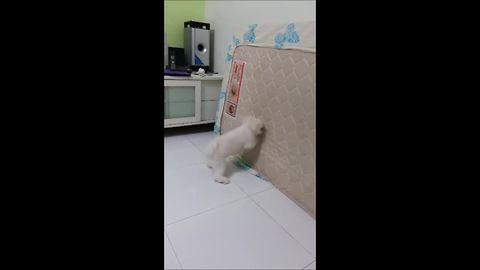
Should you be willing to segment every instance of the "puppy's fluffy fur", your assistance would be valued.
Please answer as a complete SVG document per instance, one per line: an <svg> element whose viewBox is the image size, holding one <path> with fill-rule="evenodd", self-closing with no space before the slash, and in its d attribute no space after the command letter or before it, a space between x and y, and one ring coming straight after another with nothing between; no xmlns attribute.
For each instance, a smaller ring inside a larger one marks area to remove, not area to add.
<svg viewBox="0 0 480 270"><path fill-rule="evenodd" d="M244 120L242 125L216 138L208 145L206 149L207 165L209 168L213 168L215 181L221 183L227 184L231 181L225 176L226 164L226 160L229 156L242 154L244 150L249 150L254 148L258 140L258 135L262 133L263 124L260 120L253 117L246 117Z"/></svg>

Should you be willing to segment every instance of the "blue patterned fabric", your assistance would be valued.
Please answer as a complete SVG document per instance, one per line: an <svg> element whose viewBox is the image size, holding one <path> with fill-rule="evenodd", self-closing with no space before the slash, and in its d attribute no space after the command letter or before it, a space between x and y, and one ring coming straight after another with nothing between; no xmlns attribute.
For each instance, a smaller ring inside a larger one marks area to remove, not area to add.
<svg viewBox="0 0 480 270"><path fill-rule="evenodd" d="M225 62L228 63L228 62L232 61L233 57L231 53L230 53L232 50L232 44L229 44L227 49L227 53L225 58ZM240 40L233 35L232 36L232 42L234 46L235 47L239 45L240 44Z"/></svg>
<svg viewBox="0 0 480 270"><path fill-rule="evenodd" d="M215 136L219 136L220 134L220 128L216 123L214 126L214 134Z"/></svg>
<svg viewBox="0 0 480 270"><path fill-rule="evenodd" d="M233 43L235 46L235 47L239 45L240 44L240 40L239 39L234 36L236 35L233 35Z"/></svg>
<svg viewBox="0 0 480 270"><path fill-rule="evenodd" d="M221 107L223 108L223 101L226 95L226 89L221 89L221 90L217 99L216 115L218 115L219 111ZM220 134L220 129L219 122L218 124L216 120L215 122L214 129L214 135L219 136ZM220 104L221 102L222 104Z"/></svg>
<svg viewBox="0 0 480 270"><path fill-rule="evenodd" d="M236 157L232 162L236 167L244 171L248 171L249 173L262 180L267 181L268 181L268 178L251 168L242 158L238 157Z"/></svg>
<svg viewBox="0 0 480 270"><path fill-rule="evenodd" d="M233 57L230 53L227 53L226 57L225 58L225 62L229 62L232 61Z"/></svg>
<svg viewBox="0 0 480 270"><path fill-rule="evenodd" d="M285 33L280 32L276 35L274 39L276 48L282 48L285 42L290 43L298 43L300 40L299 34L295 31L295 24L291 23L287 25L287 29Z"/></svg>
<svg viewBox="0 0 480 270"><path fill-rule="evenodd" d="M227 49L227 53L225 58L225 62L227 63L231 61L232 61L233 57L230 53L232 45L231 47L231 44L229 44Z"/></svg>
<svg viewBox="0 0 480 270"><path fill-rule="evenodd" d="M240 158L238 158L232 161L235 166L243 170L248 170L251 168L245 164Z"/></svg>
<svg viewBox="0 0 480 270"><path fill-rule="evenodd" d="M283 33L279 33L275 36L274 41L275 39L275 47L278 48L282 48L283 44L285 41L285 37Z"/></svg>
<svg viewBox="0 0 480 270"><path fill-rule="evenodd" d="M256 38L255 31L255 30L258 25L257 24L253 24L248 26L249 30L244 34L243 38L244 42L254 43Z"/></svg>

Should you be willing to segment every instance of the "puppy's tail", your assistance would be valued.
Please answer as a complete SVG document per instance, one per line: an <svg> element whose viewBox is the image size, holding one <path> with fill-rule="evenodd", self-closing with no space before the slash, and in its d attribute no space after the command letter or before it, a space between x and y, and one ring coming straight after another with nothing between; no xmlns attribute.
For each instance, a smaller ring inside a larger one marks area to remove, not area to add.
<svg viewBox="0 0 480 270"><path fill-rule="evenodd" d="M214 140L209 143L205 149L205 154L208 156L212 156L214 152L218 149L218 139L220 138L215 138Z"/></svg>

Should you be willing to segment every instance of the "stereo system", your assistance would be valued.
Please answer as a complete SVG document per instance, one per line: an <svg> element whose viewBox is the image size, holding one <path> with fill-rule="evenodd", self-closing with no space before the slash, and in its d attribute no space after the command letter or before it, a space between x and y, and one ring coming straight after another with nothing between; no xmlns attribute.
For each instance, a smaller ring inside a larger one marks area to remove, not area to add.
<svg viewBox="0 0 480 270"><path fill-rule="evenodd" d="M211 38L210 24L192 21L187 21L189 22L184 22L184 45L186 60L187 65L193 70L197 70L202 67L205 71L211 71L211 59L213 55L212 53L211 46L212 43Z"/></svg>

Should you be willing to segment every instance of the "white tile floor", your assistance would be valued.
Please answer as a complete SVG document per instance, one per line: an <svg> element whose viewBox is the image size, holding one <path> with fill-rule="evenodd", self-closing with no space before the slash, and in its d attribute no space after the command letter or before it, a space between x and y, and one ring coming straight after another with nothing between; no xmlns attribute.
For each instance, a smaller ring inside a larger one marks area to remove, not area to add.
<svg viewBox="0 0 480 270"><path fill-rule="evenodd" d="M165 137L165 222L164 227L165 269L316 269L315 220L269 183L237 169L232 164L229 168L232 183L225 185L213 182L211 171L206 166L202 150L213 137L213 131L187 134Z"/></svg>

